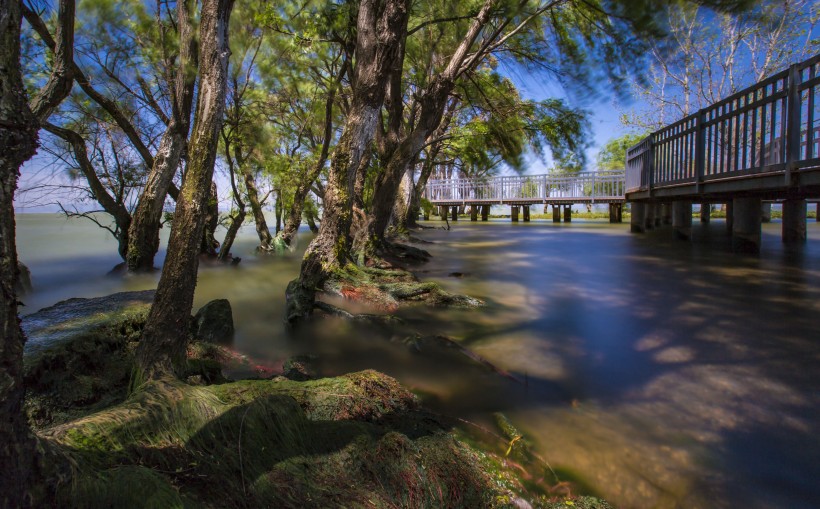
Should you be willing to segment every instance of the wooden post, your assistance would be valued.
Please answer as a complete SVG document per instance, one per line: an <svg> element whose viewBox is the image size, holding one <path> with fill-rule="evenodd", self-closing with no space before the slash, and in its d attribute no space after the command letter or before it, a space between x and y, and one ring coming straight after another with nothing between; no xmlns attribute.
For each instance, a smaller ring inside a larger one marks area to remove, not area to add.
<svg viewBox="0 0 820 509"><path fill-rule="evenodd" d="M730 201L725 204L725 212L727 232L731 235L733 230L734 216L734 205L732 201Z"/></svg>
<svg viewBox="0 0 820 509"><path fill-rule="evenodd" d="M647 207L646 203L642 202L631 202L631 212L630 231L633 233L643 233L646 231L645 224L646 209Z"/></svg>
<svg viewBox="0 0 820 509"><path fill-rule="evenodd" d="M761 221L764 223L771 223L771 212L772 202L764 202L761 206Z"/></svg>
<svg viewBox="0 0 820 509"><path fill-rule="evenodd" d="M459 206L452 206L451 219L454 222L458 220L458 216Z"/></svg>
<svg viewBox="0 0 820 509"><path fill-rule="evenodd" d="M819 201L816 205L816 218L815 216L816 222L820 222L820 203Z"/></svg>
<svg viewBox="0 0 820 509"><path fill-rule="evenodd" d="M571 222L572 207L571 203L570 205L565 205L564 208L564 222L568 223Z"/></svg>
<svg viewBox="0 0 820 509"><path fill-rule="evenodd" d="M481 217L482 221L488 221L490 206L488 205L482 205L481 213Z"/></svg>
<svg viewBox="0 0 820 509"><path fill-rule="evenodd" d="M788 199L783 203L782 214L782 242L788 244L797 244L806 242L806 225L807 205L805 200L801 199Z"/></svg>
<svg viewBox="0 0 820 509"><path fill-rule="evenodd" d="M478 206L476 205L471 205L470 217L470 221L472 222L476 222L478 218Z"/></svg>
<svg viewBox="0 0 820 509"><path fill-rule="evenodd" d="M664 204L656 203L655 206L654 219L655 223L654 227L658 227L664 224Z"/></svg>
<svg viewBox="0 0 820 509"><path fill-rule="evenodd" d="M553 223L560 223L561 221L561 213L560 206L556 204L552 204L553 219Z"/></svg>
<svg viewBox="0 0 820 509"><path fill-rule="evenodd" d="M530 222L530 207L529 205L525 205L524 207L523 205L523 218L524 222Z"/></svg>
<svg viewBox="0 0 820 509"><path fill-rule="evenodd" d="M732 246L733 251L740 253L747 253L756 254L760 252L761 236L761 199L757 197L733 198L733 213Z"/></svg>
<svg viewBox="0 0 820 509"><path fill-rule="evenodd" d="M620 223L619 224L623 222L623 215L624 203L618 203L617 205L616 203L617 211L617 223Z"/></svg>
<svg viewBox="0 0 820 509"><path fill-rule="evenodd" d="M655 216L656 208L654 202L647 202L645 205L646 210L644 218L644 227L646 231L654 229L655 223Z"/></svg>
<svg viewBox="0 0 820 509"><path fill-rule="evenodd" d="M707 225L710 221L711 215L711 205L708 203L701 203L700 210L700 222Z"/></svg>
<svg viewBox="0 0 820 509"><path fill-rule="evenodd" d="M692 201L676 201L672 203L673 219L673 229L676 237L683 240L691 240L692 224Z"/></svg>
<svg viewBox="0 0 820 509"><path fill-rule="evenodd" d="M518 222L519 218L519 207L517 206L511 206L511 221L514 222Z"/></svg>
<svg viewBox="0 0 820 509"><path fill-rule="evenodd" d="M662 203L661 211L662 217L661 224L666 225L671 225L673 222L673 208L672 203Z"/></svg>
<svg viewBox="0 0 820 509"><path fill-rule="evenodd" d="M618 214L617 207L618 205L614 203L610 203L609 206L609 222L612 223L618 223L617 218Z"/></svg>

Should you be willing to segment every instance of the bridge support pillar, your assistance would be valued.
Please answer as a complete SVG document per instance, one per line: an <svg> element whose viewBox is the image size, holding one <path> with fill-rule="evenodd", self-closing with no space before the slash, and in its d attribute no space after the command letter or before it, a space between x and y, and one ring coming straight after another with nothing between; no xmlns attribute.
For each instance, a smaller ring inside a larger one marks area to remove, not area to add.
<svg viewBox="0 0 820 509"><path fill-rule="evenodd" d="M470 220L472 222L476 222L478 219L478 206L476 205L471 205Z"/></svg>
<svg viewBox="0 0 820 509"><path fill-rule="evenodd" d="M801 199L788 199L783 203L782 236L782 241L787 244L796 244L806 242L806 225L807 205L805 200Z"/></svg>
<svg viewBox="0 0 820 509"><path fill-rule="evenodd" d="M609 222L614 224L615 223L621 223L621 204L613 203L609 203Z"/></svg>
<svg viewBox="0 0 820 509"><path fill-rule="evenodd" d="M560 206L556 204L553 204L552 207L553 223L560 223L561 221L561 213Z"/></svg>
<svg viewBox="0 0 820 509"><path fill-rule="evenodd" d="M518 222L519 220L519 207L517 206L511 206L511 221L514 222Z"/></svg>
<svg viewBox="0 0 820 509"><path fill-rule="evenodd" d="M761 204L761 219L762 223L771 223L771 216L772 202L765 202Z"/></svg>
<svg viewBox="0 0 820 509"><path fill-rule="evenodd" d="M564 222L568 223L571 222L572 218L572 206L571 204L569 205L565 205L563 210Z"/></svg>
<svg viewBox="0 0 820 509"><path fill-rule="evenodd" d="M647 231L654 229L655 225L655 216L656 210L655 203L649 202L645 204L644 230Z"/></svg>
<svg viewBox="0 0 820 509"><path fill-rule="evenodd" d="M488 205L482 205L481 208L481 220L484 221L488 221L490 206Z"/></svg>
<svg viewBox="0 0 820 509"><path fill-rule="evenodd" d="M633 233L643 233L646 231L645 222L647 204L642 202L631 202L631 210L630 231Z"/></svg>
<svg viewBox="0 0 820 509"><path fill-rule="evenodd" d="M453 206L451 209L451 220L455 222L456 221L458 220L458 215L459 207L457 206Z"/></svg>
<svg viewBox="0 0 820 509"><path fill-rule="evenodd" d="M820 222L820 203L819 201L816 205L816 214L815 216L816 222Z"/></svg>
<svg viewBox="0 0 820 509"><path fill-rule="evenodd" d="M523 209L523 221L526 222L530 222L530 206L526 205L522 207Z"/></svg>
<svg viewBox="0 0 820 509"><path fill-rule="evenodd" d="M761 223L762 219L761 210L761 199L754 197L733 198L733 207L732 247L733 251L741 253L750 253L754 254L759 253L761 241Z"/></svg>
<svg viewBox="0 0 820 509"><path fill-rule="evenodd" d="M672 204L667 202L660 205L660 220L661 218L660 224L665 225L671 225L673 222L673 211Z"/></svg>
<svg viewBox="0 0 820 509"><path fill-rule="evenodd" d="M711 204L707 203L702 203L700 207L700 222L706 224L710 223L711 213Z"/></svg>
<svg viewBox="0 0 820 509"><path fill-rule="evenodd" d="M665 217L664 215L665 209L664 204L658 203L655 206L655 216L654 214L655 226L656 228L664 224Z"/></svg>
<svg viewBox="0 0 820 509"><path fill-rule="evenodd" d="M692 231L692 201L676 201L672 203L673 221L673 229L676 237L683 240L690 240Z"/></svg>
<svg viewBox="0 0 820 509"><path fill-rule="evenodd" d="M732 201L730 201L725 204L724 212L725 210L726 225L728 233L731 235L733 231L734 215L734 205Z"/></svg>

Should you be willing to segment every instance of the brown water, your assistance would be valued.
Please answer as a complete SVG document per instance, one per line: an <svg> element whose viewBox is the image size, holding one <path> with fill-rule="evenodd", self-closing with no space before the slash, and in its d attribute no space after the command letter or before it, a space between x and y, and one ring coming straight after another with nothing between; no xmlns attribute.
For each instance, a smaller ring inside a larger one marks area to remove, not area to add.
<svg viewBox="0 0 820 509"><path fill-rule="evenodd" d="M450 231L430 230L421 233L435 259L417 270L420 277L441 282L447 289L485 299L487 307L468 311L413 308L400 312L409 324L393 334L400 338L410 330L451 335L499 366L527 381L523 384L483 371L416 354L376 333L353 329L335 320L288 335L282 327L285 283L297 275L300 256L310 236L300 235L300 250L282 258L258 259L252 255L254 228L245 228L234 251L244 258L237 268L205 268L200 272L195 307L220 296L232 301L237 328L236 349L273 366L295 353L318 353L323 371L330 374L371 367L385 371L419 392L431 408L483 424L491 412L502 411L527 435L560 477L577 479L619 507L672 507L820 508L820 225L810 221L807 246L786 250L779 241L780 223L765 225L761 257L740 257L728 253L724 222L718 220L708 227L696 224L694 243L673 242L668 228L637 236L628 234L628 225L576 221L570 225L457 222ZM21 259L31 267L36 291L25 299L28 313L67 297L104 295L116 291L155 287L157 276L106 278L105 273L118 262L114 241L94 225L46 215L19 215L18 242ZM463 278L447 277L454 272L465 273Z"/></svg>

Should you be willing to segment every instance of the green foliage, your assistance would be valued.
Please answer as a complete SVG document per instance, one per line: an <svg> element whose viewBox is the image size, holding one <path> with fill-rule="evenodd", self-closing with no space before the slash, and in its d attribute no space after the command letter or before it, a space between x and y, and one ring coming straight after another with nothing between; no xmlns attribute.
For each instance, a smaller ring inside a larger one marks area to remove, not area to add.
<svg viewBox="0 0 820 509"><path fill-rule="evenodd" d="M626 154L627 150L638 143L647 136L644 134L626 134L616 138L610 139L599 152L597 156L596 165L598 170L621 170L625 168Z"/></svg>

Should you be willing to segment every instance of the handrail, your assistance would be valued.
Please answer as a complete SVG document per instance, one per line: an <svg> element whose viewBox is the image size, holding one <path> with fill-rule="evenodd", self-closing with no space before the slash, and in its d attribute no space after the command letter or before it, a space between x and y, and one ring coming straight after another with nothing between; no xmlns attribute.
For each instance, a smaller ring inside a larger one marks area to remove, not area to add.
<svg viewBox="0 0 820 509"><path fill-rule="evenodd" d="M444 202L448 203L457 202L466 203L545 202L561 200L597 201L614 201L623 199L625 187L625 171L602 171L600 172L582 172L571 175L556 175L506 176L482 178L441 179L428 181L425 190L424 197L434 203Z"/></svg>
<svg viewBox="0 0 820 509"><path fill-rule="evenodd" d="M813 118L820 80L820 54L788 68L652 133L626 152L626 193L647 192L651 195L655 189L683 184L694 184L699 187L710 181L782 171L788 185L792 172L803 168L820 166L820 119Z"/></svg>

